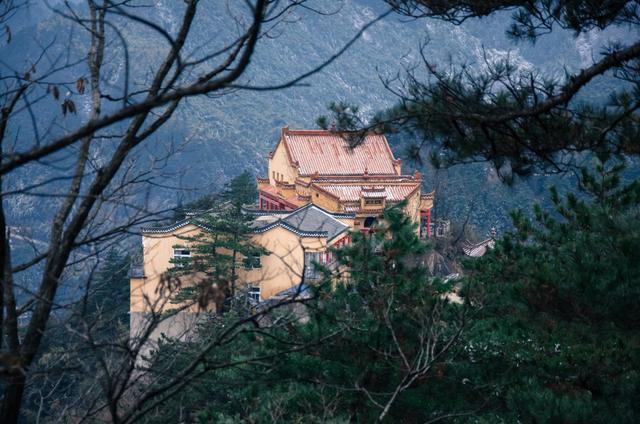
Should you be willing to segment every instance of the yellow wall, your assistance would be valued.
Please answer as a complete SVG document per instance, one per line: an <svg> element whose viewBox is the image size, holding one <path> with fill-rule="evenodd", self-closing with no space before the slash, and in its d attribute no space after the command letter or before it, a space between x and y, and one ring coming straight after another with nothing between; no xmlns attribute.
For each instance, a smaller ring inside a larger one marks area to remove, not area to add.
<svg viewBox="0 0 640 424"><path fill-rule="evenodd" d="M249 285L260 286L262 299L266 299L301 282L304 269L304 252L321 251L326 250L326 239L311 237L301 237L282 227L275 227L270 230L253 236L254 242L268 250L271 254L261 257L262 267L248 271L242 269L239 273L239 280Z"/></svg>
<svg viewBox="0 0 640 424"><path fill-rule="evenodd" d="M169 309L178 307L178 305L167 303L166 299L176 292L175 284L179 283L183 288L194 284L202 275L175 277L169 282L166 271L174 265L169 262L173 255L173 247L177 245L188 246L188 242L179 237L192 237L201 231L197 226L189 224L169 234L144 234L142 238L144 263L144 279L131 279L130 286L130 312L147 312L151 309ZM165 289L162 292L158 291L161 287ZM171 283L173 288L168 288Z"/></svg>
<svg viewBox="0 0 640 424"><path fill-rule="evenodd" d="M343 212L343 208L339 201L334 197L329 195L325 192L317 189L312 185L310 191L311 199L311 203L312 203L331 212Z"/></svg>
<svg viewBox="0 0 640 424"><path fill-rule="evenodd" d="M274 179L274 172L281 174L284 182L293 183L298 175L297 168L290 164L283 141L278 143L276 148L268 162L268 176L271 185L275 186L276 183Z"/></svg>
<svg viewBox="0 0 640 424"><path fill-rule="evenodd" d="M268 231L252 236L254 243L267 249L271 254L261 257L261 268L247 270L238 267L238 287L245 285L260 286L262 299L266 299L299 283L302 278L304 267L304 252L321 251L326 250L326 239L314 237L301 237L281 227L275 227ZM153 304L156 311L176 308L180 306L166 301L177 291L159 290L166 282L168 270L173 266L170 262L173 255L173 246L178 245L188 247L188 242L179 237L192 237L202 230L196 226L190 224L171 233L143 235L144 267L145 278L132 278L130 282L130 312L148 312ZM179 282L183 288L205 278L204 274L180 277ZM195 310L196 306L189 309Z"/></svg>

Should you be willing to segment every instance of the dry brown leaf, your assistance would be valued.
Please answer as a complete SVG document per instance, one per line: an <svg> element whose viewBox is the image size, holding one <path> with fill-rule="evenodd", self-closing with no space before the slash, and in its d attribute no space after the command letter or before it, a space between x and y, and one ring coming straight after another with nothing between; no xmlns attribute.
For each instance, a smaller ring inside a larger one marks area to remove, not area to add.
<svg viewBox="0 0 640 424"><path fill-rule="evenodd" d="M85 80L83 77L80 77L76 82L76 87L79 93L80 94L84 94L86 81Z"/></svg>

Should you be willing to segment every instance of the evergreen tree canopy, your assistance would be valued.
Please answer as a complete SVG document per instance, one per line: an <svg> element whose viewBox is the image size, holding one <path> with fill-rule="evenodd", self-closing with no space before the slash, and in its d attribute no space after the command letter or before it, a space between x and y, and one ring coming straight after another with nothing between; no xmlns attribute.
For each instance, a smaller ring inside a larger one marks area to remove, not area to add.
<svg viewBox="0 0 640 424"><path fill-rule="evenodd" d="M430 398L433 382L443 379L442 369L456 355L458 339L465 325L468 306L449 302L447 295L453 284L430 278L422 263L423 254L429 247L417 237L415 225L404 215L400 206L385 210L384 219L370 234L353 233L353 244L336 251L339 263L336 274L325 268L327 279L313 288L313 297L305 303L305 309L279 309L267 315L268 327L254 322L237 332L234 342L220 350L212 351L206 361L211 370L175 403L182 405L180 411L173 405L162 406L156 416L166 418L185 413L202 422L246 421L253 422L357 422L386 421L421 422L439 414L444 409ZM159 372L169 371L175 360L188 361L191 355L210 343L237 318L232 309L226 314L201 326L198 339L188 343L170 341L160 350L156 359ZM228 362L229 358L241 365L215 372L217 364Z"/></svg>
<svg viewBox="0 0 640 424"><path fill-rule="evenodd" d="M602 164L598 162L594 174L584 171L581 197L570 193L563 199L553 190L554 212L547 212L538 207L534 220L517 211L512 214L516 230L503 238L492 253L470 264L475 287L482 287L484 307L465 336L467 345L465 359L457 365L458 371L465 371L477 398L485 400L476 407L486 409L490 416L500 416L505 422L637 422L640 402L640 339L639 335L640 311L637 300L640 295L640 189L640 181L625 185L620 182L621 165Z"/></svg>
<svg viewBox="0 0 640 424"><path fill-rule="evenodd" d="M255 181L251 174L245 171L225 185L208 210L200 212L190 219L202 228L202 232L194 236L183 236L184 244L175 247L188 247L191 256L175 258L171 260L174 265L172 272L176 277L198 274L195 285L181 289L174 302L197 301L202 308L215 301L219 310L226 298L234 298L238 289L246 289L242 287L237 287L237 267L249 268L253 265L252 258L267 253L264 249L254 244L251 239L253 216L243 211L242 205L255 201L257 193Z"/></svg>
<svg viewBox="0 0 640 424"><path fill-rule="evenodd" d="M333 118L321 117L318 124L328 129L331 120L338 130L346 131L357 142L362 131L396 132L404 131L417 136L407 150L407 155L419 162L426 156L437 166L489 160L504 180L511 181L514 175L525 176L537 172L562 172L575 168L582 156L575 153L607 152L634 155L640 154L640 128L637 117L640 104L639 75L640 41L637 36L640 25L640 7L636 1L530 1L386 0L400 13L419 18L438 18L456 25L469 18L479 18L512 10L512 24L507 33L516 42L525 40L533 42L555 29L572 30L576 36L594 29L618 27L625 35L605 48L591 65L574 71L524 69L506 59L487 59L481 64L453 64L446 66L430 62L424 45L422 66L411 67L404 78L388 81L388 89L399 98L396 106L369 117L363 117L356 105L340 103L329 105ZM586 94L604 77L614 81L606 98L599 93L591 98L599 98L598 102L586 102Z"/></svg>

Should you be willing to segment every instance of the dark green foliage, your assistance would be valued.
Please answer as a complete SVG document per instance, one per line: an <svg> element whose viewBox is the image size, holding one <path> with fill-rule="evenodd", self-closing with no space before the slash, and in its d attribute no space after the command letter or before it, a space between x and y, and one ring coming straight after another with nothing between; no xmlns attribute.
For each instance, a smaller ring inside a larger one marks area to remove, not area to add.
<svg viewBox="0 0 640 424"><path fill-rule="evenodd" d="M215 206L218 199L218 195L212 195L204 196L191 202L189 202L183 205L179 205L174 211L174 214L172 218L173 221L179 221L185 219L187 212L198 211L206 211L210 209Z"/></svg>
<svg viewBox="0 0 640 424"><path fill-rule="evenodd" d="M419 162L426 156L438 167L480 161L490 161L503 180L511 182L514 175L529 176L537 172L564 172L574 167L579 160L574 152L611 152L637 155L639 151L640 127L637 120L640 97L637 61L640 57L640 43L634 31L640 23L640 8L637 3L618 0L602 2L565 0L561 1L472 1L388 0L399 12L416 17L432 17L458 24L469 18L487 16L505 10L513 10L512 26L508 34L516 40L527 39L534 41L552 30L555 26L574 31L578 36L594 28L621 26L632 28L627 37L607 46L592 65L573 73L563 68L551 73L519 66L508 59L494 59L487 57L481 67L455 63L448 66L431 61L427 52L423 51L423 69L411 68L398 84L389 82L389 88L398 98L396 106L366 118L358 115L358 108L352 105L330 105L336 129L352 135L364 130L384 132L403 131L415 136L414 144L407 150L409 157ZM604 77L610 80L619 79L607 99L596 104L584 102L585 94ZM318 123L326 128L330 119L322 116Z"/></svg>
<svg viewBox="0 0 640 424"><path fill-rule="evenodd" d="M432 17L442 19L452 23L458 24L469 18L488 16L501 11L512 11L513 23L508 34L515 39L523 39L534 41L539 37L550 32L554 26L572 30L577 33L587 31L596 28L603 29L610 26L620 26L636 24L640 21L640 11L636 2L624 0L591 1L587 0L558 0L554 1L542 0L534 1L516 0L384 0L400 12L413 17Z"/></svg>
<svg viewBox="0 0 640 424"><path fill-rule="evenodd" d="M245 170L226 184L220 193L204 196L183 205L179 205L175 210L173 220L177 221L185 219L188 212L205 212L217 206L222 202L230 202L233 204L246 205L254 203L258 197L257 187L255 183L255 178L249 171Z"/></svg>
<svg viewBox="0 0 640 424"><path fill-rule="evenodd" d="M173 301L177 303L188 301L195 301L203 308L214 302L220 311L223 307L223 302L228 298L236 298L236 291L246 289L242 287L237 287L237 268L241 266L254 267L259 263L258 257L267 253L264 249L253 244L251 240L253 216L243 211L243 205L256 201L257 191L255 180L251 174L245 171L225 185L222 191L218 194L208 210L200 212L189 218L204 230L193 237L182 237L184 243L175 247L189 250L191 257L175 258L171 261L175 266L172 272L173 276L186 276L195 273L199 275L195 285L181 289Z"/></svg>
<svg viewBox="0 0 640 424"><path fill-rule="evenodd" d="M466 333L468 360L476 365L469 368L471 382L488 402L487 409L506 418L529 422L636 422L640 413L640 339L638 331L640 308L637 301L640 293L640 180L623 186L620 182L620 166L606 167L598 162L594 174L584 171L581 181L587 198L569 195L562 199L553 191L552 199L556 207L555 213L547 213L538 208L533 221L517 211L513 215L516 231L503 239L492 254L472 264L474 281L484 289L484 307L470 331Z"/></svg>
<svg viewBox="0 0 640 424"><path fill-rule="evenodd" d="M78 305L75 314L96 325L107 335L115 335L124 327L128 332L129 318L129 274L131 258L115 249L109 249L103 263L99 267L95 277L91 282L87 296Z"/></svg>
<svg viewBox="0 0 640 424"><path fill-rule="evenodd" d="M426 154L437 167L489 160L503 181L513 182L515 175L530 177L536 172L563 172L579 168L575 165L598 159L594 167L583 167L578 179L579 193L563 195L552 189L553 211L536 206L532 217L519 210L512 214L515 230L503 238L488 256L468 263L469 273L461 293L478 310L462 337L463 350L441 370L447 378L433 385L439 390L429 393L423 405L433 402L431 409L453 414L457 422L636 422L640 413L640 340L638 336L640 283L640 182L623 178L621 162L638 154L638 67L640 48L636 34L608 47L592 66L563 78L545 76L537 71L524 70L507 61L488 61L481 70L464 66L449 68L424 60L426 79L412 69L396 92L400 98L396 106L375 116L365 124L354 106L331 108L338 129L354 135L363 130L387 132L400 131L417 136L407 150L418 163ZM534 41L557 25L580 34L591 29L623 25L638 28L638 4L624 1L600 2L570 1L536 2L498 1L486 2L410 0L389 2L405 15L437 17L453 23L507 9L514 10L511 37ZM604 75L625 81L601 104L584 103L584 92Z"/></svg>
<svg viewBox="0 0 640 424"><path fill-rule="evenodd" d="M254 204L258 196L258 192L255 178L249 171L245 170L226 184L220 194L220 198L224 201L231 203L237 210L244 205Z"/></svg>
<svg viewBox="0 0 640 424"><path fill-rule="evenodd" d="M383 415L386 421L421 422L439 415L445 408L438 404L438 382L443 380L443 367L453 358L457 340L464 325L467 306L449 303L443 295L451 289L451 284L428 278L420 260L427 247L416 235L416 228L401 211L401 206L385 211L384 221L371 235L353 234L353 244L336 252L343 271L349 271L337 285L328 280L313 288L314 296L303 309L280 308L261 320L237 329L233 341L210 350L202 366L203 376L176 400L157 410L157 419L167 420L181 413L200 421L305 422L347 421L370 422ZM199 340L188 343L168 341L158 353L156 369L161 373L169 371L213 343L241 317L232 310L200 327ZM227 365L230 361L242 363L232 367ZM388 402L391 407L382 414Z"/></svg>
<svg viewBox="0 0 640 424"><path fill-rule="evenodd" d="M323 284L314 290L315 298L307 303L304 322L295 322L289 310L270 314L272 320L241 328L231 343L211 352L203 366L203 377L175 403L158 410L158 418L178 414L176 404L200 421L306 422L345 421L370 422L378 419L386 403L407 374L398 346L411 364L420 354L424 334L436 335L436 346L441 350L425 372L399 393L384 419L388 422L424 422L446 416L449 422L477 423L540 422L576 423L585 422L637 422L640 399L640 340L638 336L640 283L640 181L624 185L620 179L621 165L607 166L597 163L592 174L585 170L580 180L584 193L561 197L552 191L555 213L543 212L539 207L533 220L516 211L512 216L516 230L500 240L495 249L480 260L468 261L469 276L462 284L460 294L470 302L465 305L448 304L442 296L454 287L428 278L419 261L426 247L415 236L411 224L397 209L387 210L384 223L371 235L354 234L353 244L335 253L349 272L339 285ZM170 342L160 352L159 365L179 352L186 360L240 318L232 312L201 327L200 340L189 344ZM228 368L229 361L243 362Z"/></svg>

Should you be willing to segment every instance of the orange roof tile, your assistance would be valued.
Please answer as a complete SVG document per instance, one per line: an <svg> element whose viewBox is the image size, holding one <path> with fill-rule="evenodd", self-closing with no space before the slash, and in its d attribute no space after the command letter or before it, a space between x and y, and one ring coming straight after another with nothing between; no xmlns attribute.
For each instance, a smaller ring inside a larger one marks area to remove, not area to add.
<svg viewBox="0 0 640 424"><path fill-rule="evenodd" d="M386 139L383 135L373 134L368 134L358 146L350 148L347 141L339 134L334 132L321 130L290 130L285 127L282 132L282 140L285 144L286 151L292 163L298 166L301 175L358 175L368 174L373 175L396 175L394 164L395 159Z"/></svg>
<svg viewBox="0 0 640 424"><path fill-rule="evenodd" d="M413 184L391 185L384 186L356 185L327 184L317 185L318 187L336 197L341 201L359 201L361 194L365 190L365 197L378 197L370 195L374 192L383 192L385 197L387 201L395 202L403 200L412 194L420 185L418 182Z"/></svg>

